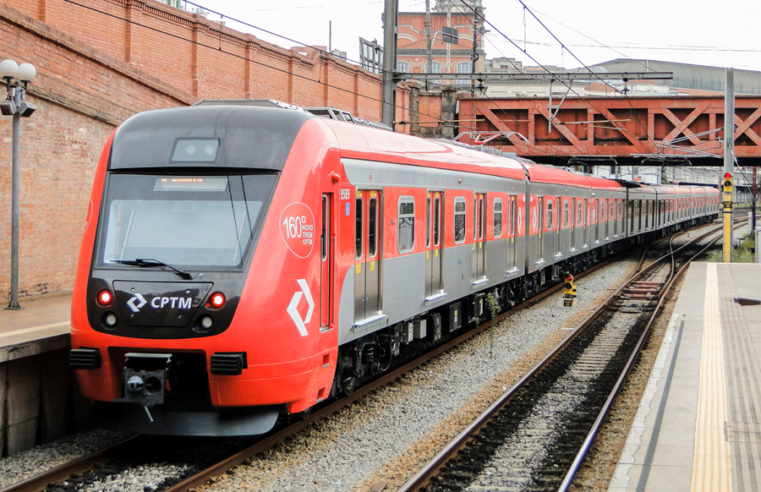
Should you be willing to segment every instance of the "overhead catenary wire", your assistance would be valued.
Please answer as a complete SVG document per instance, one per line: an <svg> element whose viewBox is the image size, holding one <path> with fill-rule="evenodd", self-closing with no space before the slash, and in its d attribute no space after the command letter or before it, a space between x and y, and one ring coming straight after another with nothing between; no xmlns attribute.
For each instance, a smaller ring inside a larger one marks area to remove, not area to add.
<svg viewBox="0 0 761 492"><path fill-rule="evenodd" d="M225 50L217 46L208 45L191 39L187 39L179 35L159 29L107 12L103 11L91 6L78 3L73 0L65 0L66 2L106 16L118 19L127 23L169 36L183 41L237 58L249 61L251 63L299 78L305 80L360 97L384 104L392 105L395 109L400 109L428 117L441 123L452 123L448 121L429 114L418 111L414 111L410 108L406 108L390 102L385 102L380 99L324 82L291 72L290 71L239 55ZM474 130L477 128L465 127Z"/></svg>

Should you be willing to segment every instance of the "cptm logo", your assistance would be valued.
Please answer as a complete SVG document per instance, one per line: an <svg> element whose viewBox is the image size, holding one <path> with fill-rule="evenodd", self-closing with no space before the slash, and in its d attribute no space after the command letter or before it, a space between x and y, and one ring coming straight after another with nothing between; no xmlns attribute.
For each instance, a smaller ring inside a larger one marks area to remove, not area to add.
<svg viewBox="0 0 761 492"><path fill-rule="evenodd" d="M287 312L295 324L301 336L304 337L308 335L308 332L306 326L311 320L315 305L308 285L305 279L299 279L297 281L302 290L295 292L287 309ZM308 309L305 318L302 319L301 315L299 312L298 307L302 297L305 297L308 305Z"/></svg>
<svg viewBox="0 0 761 492"><path fill-rule="evenodd" d="M161 309L166 307L182 309L190 309L192 305L192 298L168 297L156 296L150 302L150 306L155 309ZM148 302L141 293L136 293L126 304L133 313L138 313Z"/></svg>

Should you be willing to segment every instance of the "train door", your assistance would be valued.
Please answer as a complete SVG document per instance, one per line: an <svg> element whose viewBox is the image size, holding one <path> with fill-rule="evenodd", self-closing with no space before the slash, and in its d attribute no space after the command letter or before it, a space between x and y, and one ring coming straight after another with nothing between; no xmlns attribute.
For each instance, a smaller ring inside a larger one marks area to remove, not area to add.
<svg viewBox="0 0 761 492"><path fill-rule="evenodd" d="M583 199L582 213L583 219L583 242L584 246L588 246L588 235L587 230L590 219L588 212L588 201L585 199Z"/></svg>
<svg viewBox="0 0 761 492"><path fill-rule="evenodd" d="M570 249L575 251L576 247L576 238L577 234L576 231L577 227L581 222L581 203L577 198L572 198L570 206L572 216L571 221L571 244Z"/></svg>
<svg viewBox="0 0 761 492"><path fill-rule="evenodd" d="M427 200L427 211L426 256L426 298L432 298L443 291L442 276L443 250L441 246L442 238L443 208L443 193L439 192L429 192Z"/></svg>
<svg viewBox="0 0 761 492"><path fill-rule="evenodd" d="M508 266L510 270L517 269L517 261L516 254L517 246L516 242L517 236L517 200L515 195L510 195L508 205Z"/></svg>
<svg viewBox="0 0 761 492"><path fill-rule="evenodd" d="M381 310L380 270L381 266L380 260L381 254L380 225L381 192L373 190L357 190L355 204L355 320L360 321L377 315Z"/></svg>
<svg viewBox="0 0 761 492"><path fill-rule="evenodd" d="M537 197L537 218L538 216L537 225L537 243L538 241L537 250L538 252L537 257L537 261L541 261L544 257L543 244L543 231L545 210L544 203L544 197Z"/></svg>
<svg viewBox="0 0 761 492"><path fill-rule="evenodd" d="M486 195L482 193L476 193L474 200L474 239L471 260L472 280L479 280L485 277L485 225L486 219L485 214L485 210Z"/></svg>
<svg viewBox="0 0 761 492"><path fill-rule="evenodd" d="M323 194L321 206L322 227L321 234L321 265L320 278L321 282L320 295L320 326L324 328L329 326L333 319L333 280L334 242L331 235L332 211L332 194Z"/></svg>

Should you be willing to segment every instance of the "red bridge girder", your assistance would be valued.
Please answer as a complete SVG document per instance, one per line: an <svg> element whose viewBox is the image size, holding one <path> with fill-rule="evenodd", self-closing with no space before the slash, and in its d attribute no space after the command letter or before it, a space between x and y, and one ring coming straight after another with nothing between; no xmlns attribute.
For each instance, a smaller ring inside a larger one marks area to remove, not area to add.
<svg viewBox="0 0 761 492"><path fill-rule="evenodd" d="M562 104L549 129L549 100L545 98L519 98L501 99L463 98L459 103L460 132L477 130L487 132L498 131L515 133L492 140L489 145L501 148L504 152L515 152L520 156L544 160L549 158L592 157L609 156L628 159L649 155L668 157L688 157L695 163L696 158L710 158L700 164L719 164L710 156L723 157L724 98L715 96L692 96L688 97L640 97L632 98L612 97L568 98ZM761 157L761 96L735 96L735 156L749 164ZM470 143L467 136L459 140ZM561 100L555 99L552 104L557 105Z"/></svg>

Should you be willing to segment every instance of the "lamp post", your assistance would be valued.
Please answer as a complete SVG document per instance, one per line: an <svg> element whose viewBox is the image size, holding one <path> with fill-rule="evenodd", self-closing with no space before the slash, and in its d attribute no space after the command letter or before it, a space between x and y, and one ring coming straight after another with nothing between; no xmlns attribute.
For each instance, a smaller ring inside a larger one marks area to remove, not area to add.
<svg viewBox="0 0 761 492"><path fill-rule="evenodd" d="M0 76L5 82L7 94L6 100L0 103L0 112L5 116L13 116L12 135L12 222L11 245L11 295L9 305L4 309L13 310L21 309L18 300L19 233L20 199L20 117L30 117L36 109L33 105L25 101L26 89L28 84L36 74L36 68L27 62L19 65L13 60L7 59L0 62Z"/></svg>

